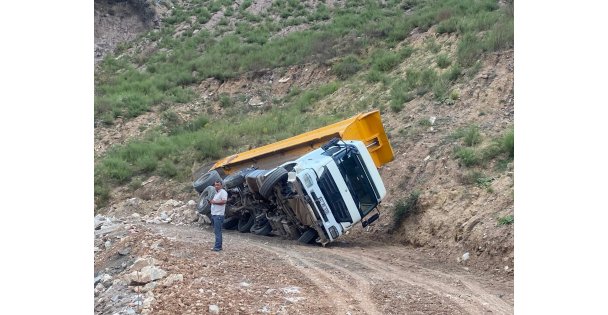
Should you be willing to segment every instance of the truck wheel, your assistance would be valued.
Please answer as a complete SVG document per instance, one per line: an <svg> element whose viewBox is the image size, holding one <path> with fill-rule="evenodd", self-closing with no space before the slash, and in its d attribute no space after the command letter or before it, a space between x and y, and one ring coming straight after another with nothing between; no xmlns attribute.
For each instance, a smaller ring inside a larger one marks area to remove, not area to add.
<svg viewBox="0 0 608 315"><path fill-rule="evenodd" d="M248 232L249 232L255 221L255 217L250 213L247 213L240 217L240 218L238 222L238 230L243 233Z"/></svg>
<svg viewBox="0 0 608 315"><path fill-rule="evenodd" d="M224 179L224 185L226 189L230 189L238 186L245 182L245 177L241 174L231 174Z"/></svg>
<svg viewBox="0 0 608 315"><path fill-rule="evenodd" d="M235 217L230 217L226 219L223 224L223 228L227 230L232 230L236 228L238 224L239 220L239 218Z"/></svg>
<svg viewBox="0 0 608 315"><path fill-rule="evenodd" d="M274 186L282 180L286 178L288 173L286 169L282 167L278 167L273 171L271 172L265 180L260 188L260 193L266 200L271 196Z"/></svg>
<svg viewBox="0 0 608 315"><path fill-rule="evenodd" d="M250 232L257 235L265 236L271 233L272 229L271 225L268 222L260 226L253 225L251 228Z"/></svg>
<svg viewBox="0 0 608 315"><path fill-rule="evenodd" d="M197 211L202 214L209 215L210 215L211 205L209 202L213 197L215 194L215 189L213 186L209 186L203 190L200 196L199 203L198 201L197 207Z"/></svg>
<svg viewBox="0 0 608 315"><path fill-rule="evenodd" d="M310 228L303 233L298 240L300 242L306 244L310 244L314 242L317 236L317 231L311 228Z"/></svg>
<svg viewBox="0 0 608 315"><path fill-rule="evenodd" d="M221 182L221 178L219 174L215 169L204 174L195 181L193 182L193 186L195 190L199 193L202 193L205 188L209 186L214 186L212 185L216 182L214 181L220 180Z"/></svg>

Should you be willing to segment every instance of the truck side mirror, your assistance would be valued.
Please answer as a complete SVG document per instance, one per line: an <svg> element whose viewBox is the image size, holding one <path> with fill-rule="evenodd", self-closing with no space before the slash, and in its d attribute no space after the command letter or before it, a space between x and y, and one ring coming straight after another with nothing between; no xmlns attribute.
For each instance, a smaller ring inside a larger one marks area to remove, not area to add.
<svg viewBox="0 0 608 315"><path fill-rule="evenodd" d="M369 218L367 220L363 220L362 222L362 226L365 228L366 227L370 224L374 222L378 219L379 219L380 214L379 212L373 215Z"/></svg>

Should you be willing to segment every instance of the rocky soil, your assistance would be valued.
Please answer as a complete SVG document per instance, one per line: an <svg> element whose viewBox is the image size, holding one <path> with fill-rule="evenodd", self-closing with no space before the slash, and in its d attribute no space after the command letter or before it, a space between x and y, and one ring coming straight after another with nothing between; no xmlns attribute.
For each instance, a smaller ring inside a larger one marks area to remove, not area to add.
<svg viewBox="0 0 608 315"><path fill-rule="evenodd" d="M484 186L467 183L466 177L472 170L461 165L452 153L458 142L449 137L457 130L474 124L479 126L483 139L498 138L514 122L513 83L513 51L505 51L484 57L477 73L468 81L455 87L460 96L452 104L439 104L428 96L416 98L397 114L384 106L382 118L395 153L395 160L380 169L388 194L380 207L381 219L364 230L359 224L348 234L326 248L300 245L290 240L225 231L225 252L209 252L214 237L204 218L198 217L194 210L197 196L190 183L167 180L154 176L145 180L140 188L117 187L108 206L98 210L95 219L95 314L198 314L202 313L239 314L448 314L513 314L514 238L513 225L498 225L497 218L514 214L514 164L509 164L506 171L496 171L493 164L478 170L486 174L488 182ZM241 107L253 115L272 105L269 99L284 97L293 85L303 89L335 80L328 65L307 64L278 69L268 69L222 82L210 78L193 87L199 97L191 103L170 108L184 121L205 112L211 117L221 117L227 110L219 106L218 94L246 95ZM170 7L157 5L155 16L142 17L134 7L135 1L95 0L95 56L97 61L121 43L152 27ZM114 125L95 127L95 157L102 156L110 147L144 136L147 129L162 125L161 108L155 109L132 120L116 119ZM361 111L376 109L389 98L370 99L342 87L314 108L320 113L355 107L353 99L370 104ZM393 208L414 190L420 191L418 210L400 226L393 227ZM454 37L436 34L432 28L426 32L412 34L410 45L420 48L431 39L454 51ZM249 10L264 10L268 1L254 1ZM401 76L411 64L406 61L392 73ZM430 57L415 53L407 60L420 62ZM379 84L364 87L369 94L384 88ZM194 171L201 165L192 165Z"/></svg>
<svg viewBox="0 0 608 315"><path fill-rule="evenodd" d="M194 200L185 204L169 199L156 212L145 215L134 212L130 217L121 219L99 215L95 217L95 314L382 314L513 314L513 280L509 273L499 274L487 274L468 266L469 258L466 254L459 264L446 264L437 260L432 250L391 245L363 238L336 242L325 248L272 237L265 237L228 230L224 230L224 250L220 252L209 251L214 241L212 229L205 219L196 215ZM128 205L137 209L141 204L134 198Z"/></svg>

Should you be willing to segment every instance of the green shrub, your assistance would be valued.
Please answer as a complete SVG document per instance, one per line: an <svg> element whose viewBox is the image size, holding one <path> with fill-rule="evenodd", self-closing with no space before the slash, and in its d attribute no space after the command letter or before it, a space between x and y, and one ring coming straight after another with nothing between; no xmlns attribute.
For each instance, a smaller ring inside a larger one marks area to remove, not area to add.
<svg viewBox="0 0 608 315"><path fill-rule="evenodd" d="M486 175L479 171L473 171L468 173L468 174L464 176L463 181L464 184L469 184L469 185L473 184L483 188L488 188L494 179L491 177L486 176Z"/></svg>
<svg viewBox="0 0 608 315"><path fill-rule="evenodd" d="M175 128L176 126L180 124L181 120L178 114L172 110L166 110L168 111L164 111L161 115L161 120L163 124L166 128L171 129Z"/></svg>
<svg viewBox="0 0 608 315"><path fill-rule="evenodd" d="M479 59L483 51L482 42L473 34L466 34L459 42L457 49L457 58L459 63L465 67L469 67L475 64Z"/></svg>
<svg viewBox="0 0 608 315"><path fill-rule="evenodd" d="M370 83L382 82L386 85L389 81L388 77L383 73L377 70L373 69L368 72L368 73L365 77L366 81Z"/></svg>
<svg viewBox="0 0 608 315"><path fill-rule="evenodd" d="M132 191L134 191L142 187L142 183L141 179L137 178L133 178L129 184L129 189Z"/></svg>
<svg viewBox="0 0 608 315"><path fill-rule="evenodd" d="M391 71L396 65L400 63L401 59L400 55L394 52L383 50L382 49L377 51L372 55L372 59L371 63L372 65L372 69L383 72Z"/></svg>
<svg viewBox="0 0 608 315"><path fill-rule="evenodd" d="M132 171L129 164L124 160L117 158L108 158L103 161L101 166L102 168L102 172L108 177L115 180L119 183L124 183L128 181L132 175Z"/></svg>
<svg viewBox="0 0 608 315"><path fill-rule="evenodd" d="M173 162L169 160L165 160L161 165L160 169L159 170L161 175L165 177L172 178L177 176L178 174L178 170L176 166Z"/></svg>
<svg viewBox="0 0 608 315"><path fill-rule="evenodd" d="M335 65L332 69L332 71L339 79L344 80L350 77L355 74L360 70L361 70L362 66L358 59L353 55L349 55Z"/></svg>
<svg viewBox="0 0 608 315"><path fill-rule="evenodd" d="M443 77L438 77L433 84L432 89L434 96L435 99L440 101L444 101L447 97L447 93L449 89L449 81Z"/></svg>
<svg viewBox="0 0 608 315"><path fill-rule="evenodd" d="M393 226L391 230L393 231L400 227L403 221L408 218L412 214L418 212L418 199L420 195L420 192L414 191L405 199L398 201L394 209L393 220Z"/></svg>
<svg viewBox="0 0 608 315"><path fill-rule="evenodd" d="M425 45L428 50L433 53L437 53L440 51L441 47L436 41L433 37L428 37L425 41Z"/></svg>
<svg viewBox="0 0 608 315"><path fill-rule="evenodd" d="M437 33L441 34L448 33L453 33L457 31L458 23L458 18L451 18L442 21L438 24L437 29Z"/></svg>
<svg viewBox="0 0 608 315"><path fill-rule="evenodd" d="M408 86L406 81L400 79L395 82L392 87L390 92L391 96L391 100L390 107L394 112L398 112L402 110L405 103L409 102L414 98L412 94L408 92Z"/></svg>
<svg viewBox="0 0 608 315"><path fill-rule="evenodd" d="M463 139L465 145L470 147L478 144L481 143L481 135L479 131L479 127L475 125L472 125L467 128L466 128L464 132Z"/></svg>
<svg viewBox="0 0 608 315"><path fill-rule="evenodd" d="M420 74L420 79L418 85L417 92L415 92L419 95L423 95L425 94L432 89L435 84L436 81L438 76L434 69L424 69Z"/></svg>
<svg viewBox="0 0 608 315"><path fill-rule="evenodd" d="M503 152L507 153L510 158L514 158L514 131L515 130L511 129L505 133L501 138L499 141L500 146Z"/></svg>
<svg viewBox="0 0 608 315"><path fill-rule="evenodd" d="M109 201L110 195L110 187L106 184L105 183L96 181L94 185L94 192L95 204L98 206L104 206Z"/></svg>
<svg viewBox="0 0 608 315"><path fill-rule="evenodd" d="M233 105L233 101L227 93L221 93L219 96L219 101L220 107L225 108L229 107Z"/></svg>
<svg viewBox="0 0 608 315"><path fill-rule="evenodd" d="M445 54L439 54L436 58L436 62L438 67L442 69L444 69L448 67L451 63L451 61L447 55Z"/></svg>
<svg viewBox="0 0 608 315"><path fill-rule="evenodd" d="M252 5L252 0L244 0L241 4L240 6L240 10L243 11L245 10Z"/></svg>
<svg viewBox="0 0 608 315"><path fill-rule="evenodd" d="M156 170L158 163L158 161L156 157L151 154L145 154L138 158L135 162L136 167L142 172L145 173L150 173Z"/></svg>
<svg viewBox="0 0 608 315"><path fill-rule="evenodd" d="M481 154L484 161L488 161L502 155L506 156L507 160L512 160L514 157L514 134L513 129L509 129L507 132L497 139L496 139L489 145L482 150Z"/></svg>
<svg viewBox="0 0 608 315"><path fill-rule="evenodd" d="M474 149L465 147L461 147L461 148L456 149L456 157L460 160L463 165L468 167L473 166L479 164L480 160L477 153Z"/></svg>
<svg viewBox="0 0 608 315"><path fill-rule="evenodd" d="M514 216L512 215L506 215L506 216L498 218L498 225L500 226L505 225L509 225L514 223Z"/></svg>
<svg viewBox="0 0 608 315"><path fill-rule="evenodd" d="M175 135L181 133L189 132L193 132L198 130L204 127L209 122L208 118L207 118L203 116L199 116L193 120L178 126L174 129L169 132L170 135Z"/></svg>
<svg viewBox="0 0 608 315"><path fill-rule="evenodd" d="M514 28L513 19L495 24L488 34L485 36L483 44L485 50L490 52L502 50L503 49L512 48L514 44Z"/></svg>
<svg viewBox="0 0 608 315"><path fill-rule="evenodd" d="M455 81L460 75L461 74L461 70L459 64L453 64L450 68L450 69L446 71L443 75L444 78L451 82Z"/></svg>
<svg viewBox="0 0 608 315"><path fill-rule="evenodd" d="M414 51L414 50L415 49L408 45L404 45L399 51L399 55L402 60L406 59L410 57Z"/></svg>

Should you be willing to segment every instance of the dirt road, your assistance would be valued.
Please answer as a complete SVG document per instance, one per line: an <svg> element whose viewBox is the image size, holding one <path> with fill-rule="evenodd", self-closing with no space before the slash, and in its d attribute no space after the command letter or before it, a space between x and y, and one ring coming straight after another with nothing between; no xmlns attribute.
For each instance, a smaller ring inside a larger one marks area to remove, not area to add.
<svg viewBox="0 0 608 315"><path fill-rule="evenodd" d="M110 248L107 255L96 257L96 271L111 265L113 259L120 256L111 253L129 246L131 258L150 256L158 260L160 266L170 274L183 274L183 281L171 286L159 286L155 288L151 314L195 314L208 313L210 305L218 305L221 314L480 314L513 314L513 278L479 273L456 264L449 266L439 263L415 249L354 241L333 243L327 248L310 245L302 245L294 241L282 240L276 237L264 237L236 231L224 231L224 252L210 252L214 238L210 227L178 226L166 224L140 224L132 225L129 235Z"/></svg>

